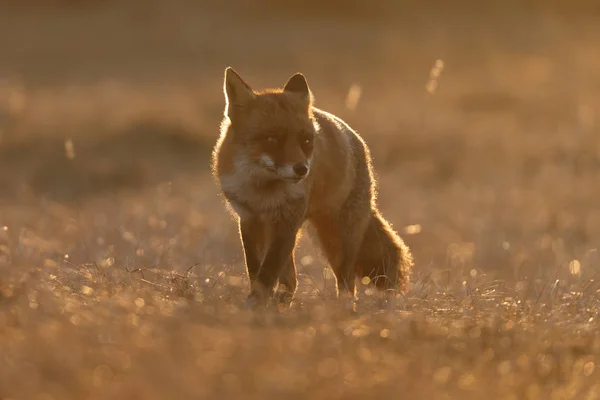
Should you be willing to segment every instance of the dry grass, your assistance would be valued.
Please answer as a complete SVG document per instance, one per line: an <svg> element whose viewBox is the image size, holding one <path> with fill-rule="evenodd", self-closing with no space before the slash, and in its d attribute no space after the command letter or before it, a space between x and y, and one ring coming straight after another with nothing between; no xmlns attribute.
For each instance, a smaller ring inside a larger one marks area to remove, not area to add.
<svg viewBox="0 0 600 400"><path fill-rule="evenodd" d="M571 11L568 16L514 5L484 9L412 7L398 13L401 3L364 11L358 2L335 19L331 7L314 10L316 2L261 11L247 7L231 16L223 6L154 1L143 7L86 4L75 9L24 7L0 14L0 252L0 399L96 399L277 398L352 399L397 397L413 399L600 399L599 283L600 212L598 208L600 153L599 125L600 57L597 48L600 31L595 15ZM248 288L236 226L224 210L207 166L223 106L220 81L225 65L232 65L257 87L278 85L299 69L307 75L319 106L342 116L361 132L372 148L380 181L380 207L413 249L417 264L410 290L392 306L363 285L357 315L347 315L332 299L332 277L307 237L298 250L300 281L298 300L290 310L247 311L242 304Z"/></svg>

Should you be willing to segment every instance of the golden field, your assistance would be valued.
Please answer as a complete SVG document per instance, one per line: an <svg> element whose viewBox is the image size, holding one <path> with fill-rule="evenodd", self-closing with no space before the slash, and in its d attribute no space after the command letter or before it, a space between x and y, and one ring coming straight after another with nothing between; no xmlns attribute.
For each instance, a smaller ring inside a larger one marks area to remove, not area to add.
<svg viewBox="0 0 600 400"><path fill-rule="evenodd" d="M0 8L0 399L327 399L600 399L600 256L600 13L594 2L518 3L422 2L253 2L130 1L118 2L78 1L6 1ZM379 206L413 250L416 263L410 289L392 307L363 285L356 315L342 313L332 298L333 280L323 258L307 236L297 251L300 280L298 298L290 310L247 311L242 304L248 289L236 224L226 211L209 171L209 160L223 111L222 77L230 64L255 88L280 86L296 71L305 73L319 107L339 115L360 132L371 148L380 184Z"/></svg>

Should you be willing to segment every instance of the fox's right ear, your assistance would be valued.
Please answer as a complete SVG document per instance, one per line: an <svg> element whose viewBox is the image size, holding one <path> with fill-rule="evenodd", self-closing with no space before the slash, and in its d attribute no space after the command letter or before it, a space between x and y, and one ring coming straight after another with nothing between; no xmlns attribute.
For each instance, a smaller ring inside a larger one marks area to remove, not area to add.
<svg viewBox="0 0 600 400"><path fill-rule="evenodd" d="M232 122L242 113L247 110L253 100L255 99L256 95L250 87L230 66L225 69L224 86L224 92L226 103L225 114Z"/></svg>
<svg viewBox="0 0 600 400"><path fill-rule="evenodd" d="M302 73L295 73L288 81L284 87L283 91L286 92L293 93L300 96L305 101L310 104L312 100L312 95L305 77Z"/></svg>

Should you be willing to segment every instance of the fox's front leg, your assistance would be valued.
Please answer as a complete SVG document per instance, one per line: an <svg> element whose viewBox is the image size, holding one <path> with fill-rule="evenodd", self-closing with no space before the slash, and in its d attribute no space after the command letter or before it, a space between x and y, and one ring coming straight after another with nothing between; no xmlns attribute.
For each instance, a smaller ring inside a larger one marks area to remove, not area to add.
<svg viewBox="0 0 600 400"><path fill-rule="evenodd" d="M243 247L247 272L250 282L254 282L261 267L265 247L266 237L266 233L264 225L261 222L258 217L253 217L251 218L241 219L239 223L239 229Z"/></svg>
<svg viewBox="0 0 600 400"><path fill-rule="evenodd" d="M271 228L270 242L267 248L265 257L253 280L251 277L251 291L249 299L264 303L269 299L273 297L279 279L286 268L289 268L289 261L293 253L299 228L299 224L295 223L291 224L287 220L286 223L275 223Z"/></svg>

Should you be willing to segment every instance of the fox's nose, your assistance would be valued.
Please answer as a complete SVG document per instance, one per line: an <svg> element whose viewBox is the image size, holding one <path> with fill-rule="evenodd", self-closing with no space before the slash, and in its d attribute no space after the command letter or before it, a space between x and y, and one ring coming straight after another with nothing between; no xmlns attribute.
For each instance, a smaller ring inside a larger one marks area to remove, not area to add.
<svg viewBox="0 0 600 400"><path fill-rule="evenodd" d="M294 173L299 177L302 178L306 176L308 172L308 167L303 163L299 163L295 165L294 164L293 169Z"/></svg>

